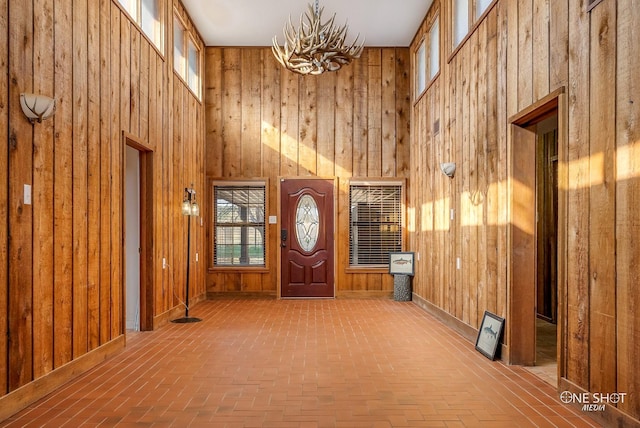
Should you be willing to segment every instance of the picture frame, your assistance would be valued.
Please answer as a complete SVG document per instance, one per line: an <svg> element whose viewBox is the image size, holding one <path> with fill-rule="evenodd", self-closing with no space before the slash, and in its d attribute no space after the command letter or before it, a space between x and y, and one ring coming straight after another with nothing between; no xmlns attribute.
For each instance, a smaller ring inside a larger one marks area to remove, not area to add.
<svg viewBox="0 0 640 428"><path fill-rule="evenodd" d="M412 276L414 276L415 269L414 262L414 252L389 252L389 274L402 274Z"/></svg>
<svg viewBox="0 0 640 428"><path fill-rule="evenodd" d="M497 350L501 337L505 319L485 310L476 340L475 349L491 360L495 360Z"/></svg>

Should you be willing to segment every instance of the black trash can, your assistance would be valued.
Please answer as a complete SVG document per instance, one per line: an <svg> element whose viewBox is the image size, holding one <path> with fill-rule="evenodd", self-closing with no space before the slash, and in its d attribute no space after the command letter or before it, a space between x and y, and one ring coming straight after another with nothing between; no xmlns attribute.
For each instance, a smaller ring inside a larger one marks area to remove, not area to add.
<svg viewBox="0 0 640 428"><path fill-rule="evenodd" d="M398 274L394 274L394 301L412 301L411 279L410 275Z"/></svg>

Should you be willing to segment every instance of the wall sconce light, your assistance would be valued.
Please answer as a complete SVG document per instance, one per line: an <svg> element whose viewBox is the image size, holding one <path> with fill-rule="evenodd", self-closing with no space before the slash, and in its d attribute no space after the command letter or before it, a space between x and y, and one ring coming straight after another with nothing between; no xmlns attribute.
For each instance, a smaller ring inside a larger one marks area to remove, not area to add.
<svg viewBox="0 0 640 428"><path fill-rule="evenodd" d="M23 113L32 124L50 118L55 112L55 99L44 95L21 93L20 96L20 102Z"/></svg>
<svg viewBox="0 0 640 428"><path fill-rule="evenodd" d="M196 200L196 192L192 187L184 189L184 192L182 206L182 214L187 216L188 225L187 232L187 255L186 260L187 264L186 269L185 304L185 315L184 317L172 320L173 323L192 323L201 321L201 319L193 317L189 317L189 295L190 273L190 253L191 217L199 216L200 212L199 206Z"/></svg>
<svg viewBox="0 0 640 428"><path fill-rule="evenodd" d="M200 213L199 206L196 200L196 191L192 188L185 188L184 193L182 207L182 214L188 216L199 216Z"/></svg>
<svg viewBox="0 0 640 428"><path fill-rule="evenodd" d="M447 162L449 163L441 163L440 166L442 173L451 178L453 178L456 170L456 164L452 162Z"/></svg>

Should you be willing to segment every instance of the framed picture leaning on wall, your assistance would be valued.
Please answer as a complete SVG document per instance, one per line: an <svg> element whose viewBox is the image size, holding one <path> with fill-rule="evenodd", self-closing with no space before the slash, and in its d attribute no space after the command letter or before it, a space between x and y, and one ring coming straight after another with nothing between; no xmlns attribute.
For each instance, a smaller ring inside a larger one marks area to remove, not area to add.
<svg viewBox="0 0 640 428"><path fill-rule="evenodd" d="M488 358L494 360L496 356L496 353L500 340L505 320L502 318L488 311L485 311L479 330L475 346L476 350L477 350Z"/></svg>

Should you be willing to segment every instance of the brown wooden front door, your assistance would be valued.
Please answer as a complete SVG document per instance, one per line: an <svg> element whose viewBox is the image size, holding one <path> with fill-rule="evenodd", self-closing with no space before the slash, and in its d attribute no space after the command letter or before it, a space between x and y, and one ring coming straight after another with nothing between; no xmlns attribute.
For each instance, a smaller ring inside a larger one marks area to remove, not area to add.
<svg viewBox="0 0 640 428"><path fill-rule="evenodd" d="M334 297L334 292L334 184L332 180L309 179L293 179L281 181L281 261L281 297Z"/></svg>

